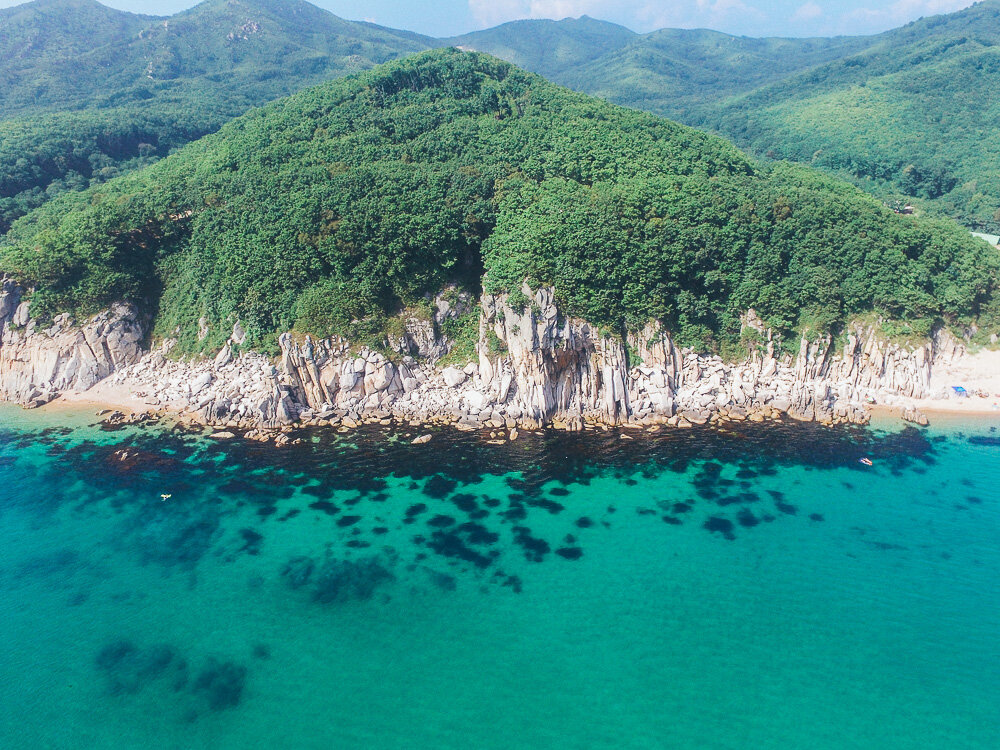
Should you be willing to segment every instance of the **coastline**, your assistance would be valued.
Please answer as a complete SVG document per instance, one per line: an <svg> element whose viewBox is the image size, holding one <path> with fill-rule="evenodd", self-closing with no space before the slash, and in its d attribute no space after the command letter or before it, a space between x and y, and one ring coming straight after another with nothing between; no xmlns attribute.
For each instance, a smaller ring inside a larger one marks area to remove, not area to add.
<svg viewBox="0 0 1000 750"><path fill-rule="evenodd" d="M649 429L684 428L711 423L782 421L867 424L873 415L886 414L926 426L929 414L1000 415L1000 350L971 353L944 328L916 349L881 339L873 328L856 327L839 343L830 336L801 339L797 355L779 345L751 310L743 322L759 339L740 363L678 346L660 324L653 323L621 340L580 319L562 316L551 287L534 291L532 307L510 307L508 296L482 296L479 315L478 361L441 360L455 345L439 329L457 309L440 299L433 323L415 317L391 351L352 347L346 339L298 339L288 332L279 336L280 358L240 350L247 336L237 321L227 344L213 357L171 358L171 340L144 351L135 310L122 305L97 316L81 328L66 317L47 330L6 328L0 346L0 393L5 399L36 408L81 408L113 412L110 421L127 422L171 413L179 422L207 426L233 437L232 429L258 440L280 439L298 427L324 426L345 432L362 424L453 427L462 431L480 431L498 440L520 430ZM463 314L474 314L473 301L467 298Z"/></svg>
<svg viewBox="0 0 1000 750"><path fill-rule="evenodd" d="M66 392L38 409L40 413L53 415L64 412L95 414L104 417L119 411L127 420L148 413L160 419L169 417L193 427L197 426L216 432L232 429L238 425L206 422L180 404L165 404L137 394L128 384L111 382L110 377L86 391ZM899 404L869 404L866 409L873 421L884 425L891 422L906 423L905 414L915 408L930 417L931 425L939 420L954 422L966 419L996 419L1000 424L1000 398L987 399L976 396L964 398L921 399ZM298 422L278 428L248 429L241 425L239 432L248 436L273 437L307 426L325 426L343 432L366 423L386 423L385 414L362 414L360 421L343 420L326 424L312 420ZM611 425L585 420L584 429L614 429L655 432L665 428L684 429L692 424L672 425L665 420L652 424L627 423ZM423 420L401 415L392 415L387 419L411 428L449 426L466 432L475 429L457 421L449 422L434 418ZM504 432L533 429L522 425L515 425L496 434L496 430L484 424L478 430L500 438ZM785 414L774 414L763 418L748 414L746 421L793 420ZM557 418L541 426L545 429L567 429L566 422ZM712 424L722 421L744 421L744 418L727 418L707 421ZM999 358L1000 352L990 352Z"/></svg>

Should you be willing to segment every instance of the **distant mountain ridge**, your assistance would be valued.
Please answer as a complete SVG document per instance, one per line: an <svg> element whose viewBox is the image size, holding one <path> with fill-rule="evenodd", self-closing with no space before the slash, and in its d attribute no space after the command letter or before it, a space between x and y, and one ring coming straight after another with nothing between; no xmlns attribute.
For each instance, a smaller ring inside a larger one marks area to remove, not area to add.
<svg viewBox="0 0 1000 750"><path fill-rule="evenodd" d="M744 38L712 31L666 29L645 34L592 18L516 21L482 31L441 40L340 18L303 0L209 0L168 18L135 15L107 8L95 0L38 0L0 11L0 234L19 216L64 190L74 190L151 162L251 108L319 82L443 44L487 52L577 90L719 133L757 154L796 160L834 171L892 204L915 202L920 208L956 217L971 227L1000 232L1000 133L993 125L1000 114L1000 46L1000 0L986 0L960 12L923 19L877 36L818 39Z"/></svg>
<svg viewBox="0 0 1000 750"><path fill-rule="evenodd" d="M144 165L209 132L249 109L319 82L361 70L427 48L433 40L364 23L345 21L303 0L209 0L169 18L141 16L110 9L93 0L35 0L0 12L0 233L15 219L62 191L79 189Z"/></svg>
<svg viewBox="0 0 1000 750"><path fill-rule="evenodd" d="M235 86L217 76L241 76L240 84L254 87L242 97L253 104L282 95L312 81L358 71L431 45L432 40L367 24L346 21L303 0L208 0L168 18L140 16L108 8L93 0L38 0L0 12L0 76L5 84L0 90L0 116L115 105L130 98L147 99L177 90L181 85L223 91L232 97Z"/></svg>
<svg viewBox="0 0 1000 750"><path fill-rule="evenodd" d="M641 35L618 26L584 17L559 21L520 21L442 41L499 56L562 84L619 103L682 120L695 105L702 104L707 96L713 99L744 92L797 71L838 58L871 45L871 37L845 37L826 39L747 38L703 29L665 29Z"/></svg>
<svg viewBox="0 0 1000 750"><path fill-rule="evenodd" d="M552 67L534 39L555 37L551 24L567 24L562 44L578 38L569 31L575 21L521 22L517 47L509 44L509 30L502 26L448 40L511 60L572 88L717 132L760 155L792 159L832 170L892 203L918 202L923 208L955 217L971 227L1000 231L1000 131L994 125L1000 115L1000 0L985 0L958 12L924 18L875 36L820 39L753 39L704 30L664 30L633 36L624 43L594 47L599 54L588 59L583 51L562 54L582 61L574 67Z"/></svg>

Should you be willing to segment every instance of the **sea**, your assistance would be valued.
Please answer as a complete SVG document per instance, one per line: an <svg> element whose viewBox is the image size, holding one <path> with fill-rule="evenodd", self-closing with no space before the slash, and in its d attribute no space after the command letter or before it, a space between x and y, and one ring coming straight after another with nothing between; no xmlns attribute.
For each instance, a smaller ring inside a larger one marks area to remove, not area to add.
<svg viewBox="0 0 1000 750"><path fill-rule="evenodd" d="M997 750L1000 736L1000 417L937 421L928 429L890 422L866 428L747 423L658 432L529 433L501 445L486 435L442 429L425 445L412 445L416 427L367 427L341 435L332 429L301 430L287 447L215 439L172 423L108 427L90 411L20 409L0 406L0 749L15 749L490 748L899 749Z"/></svg>

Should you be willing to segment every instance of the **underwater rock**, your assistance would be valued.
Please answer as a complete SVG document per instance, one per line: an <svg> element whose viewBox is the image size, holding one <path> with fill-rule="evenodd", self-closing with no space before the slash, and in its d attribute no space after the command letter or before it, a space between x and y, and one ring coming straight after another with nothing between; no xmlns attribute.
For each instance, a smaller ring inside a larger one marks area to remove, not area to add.
<svg viewBox="0 0 1000 750"><path fill-rule="evenodd" d="M218 711L237 706L240 702L245 685L247 674L247 668L231 662L219 662L214 659L209 659L208 663L199 674L192 687L192 692L203 695L212 710Z"/></svg>
<svg viewBox="0 0 1000 750"><path fill-rule="evenodd" d="M315 568L315 562L310 558L306 556L298 556L289 560L282 569L281 575L292 589L297 589L309 583Z"/></svg>
<svg viewBox="0 0 1000 750"><path fill-rule="evenodd" d="M317 570L312 596L313 601L326 604L350 601L364 601L370 599L380 585L396 579L394 575L375 558L368 558L356 561L329 559Z"/></svg>

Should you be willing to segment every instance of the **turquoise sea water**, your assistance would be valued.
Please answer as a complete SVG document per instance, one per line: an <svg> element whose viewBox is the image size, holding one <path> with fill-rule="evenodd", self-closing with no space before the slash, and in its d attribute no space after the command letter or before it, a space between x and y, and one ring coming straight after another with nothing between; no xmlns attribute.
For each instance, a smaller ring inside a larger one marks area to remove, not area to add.
<svg viewBox="0 0 1000 750"><path fill-rule="evenodd" d="M306 433L299 447L225 443L159 427L101 431L92 415L0 410L0 748L1000 748L1000 433L997 420L879 431L748 425L726 432L701 429L658 435L527 436L508 446L490 446L477 436L442 431L425 447L392 432Z"/></svg>

